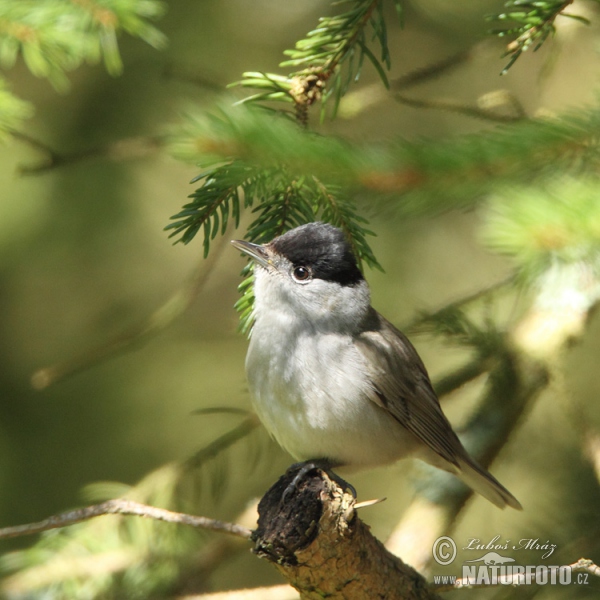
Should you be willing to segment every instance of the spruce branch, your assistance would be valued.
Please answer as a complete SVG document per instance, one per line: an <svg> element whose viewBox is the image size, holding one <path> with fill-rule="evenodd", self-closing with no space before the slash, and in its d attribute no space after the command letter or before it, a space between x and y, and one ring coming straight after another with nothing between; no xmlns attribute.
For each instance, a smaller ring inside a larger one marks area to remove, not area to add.
<svg viewBox="0 0 600 600"><path fill-rule="evenodd" d="M15 135L15 131L25 119L29 118L33 113L33 108L31 104L15 96L9 89L4 79L0 78L0 143Z"/></svg>
<svg viewBox="0 0 600 600"><path fill-rule="evenodd" d="M531 119L468 136L438 140L412 140L398 139L385 145L351 144L334 137L325 137L308 134L283 119L275 119L256 110L238 108L222 110L228 114L216 127L211 119L196 119L191 127L187 127L176 148L186 148L185 159L193 162L207 156L202 152L207 148L209 161L230 160L232 156L249 166L267 168L282 165L299 176L306 174L326 182L343 184L346 193L360 190L387 196L393 194L388 204L404 214L422 214L443 209L465 207L479 202L484 194L509 181L529 181L533 178L555 177L557 172L576 173L586 166L595 167L600 159L600 107L593 106L564 114L551 119Z"/></svg>
<svg viewBox="0 0 600 600"><path fill-rule="evenodd" d="M570 14L564 12L574 0L543 0L539 1L517 0L508 0L505 4L507 11L496 15L492 15L487 19L513 23L508 28L492 30L491 33L499 37L516 36L514 40L509 43L503 56L511 56L510 60L500 74L505 74L520 56L524 52L534 45L534 51L538 50L550 35L556 32L554 23L557 17L562 16L574 19L586 24L590 24L588 20L581 16Z"/></svg>
<svg viewBox="0 0 600 600"><path fill-rule="evenodd" d="M174 146L174 152L188 159L201 153L201 160L208 168L194 180L203 182L180 213L172 217L173 221L166 229L186 244L202 229L204 253L209 254L211 240L225 227L231 211L237 227L243 197L244 208L251 208L260 197L257 217L250 227L246 237L254 242L268 241L297 225L320 218L339 226L346 232L358 259L372 266L379 266L364 236L372 233L363 227L364 220L349 201L341 201L339 191L330 187L331 183L328 177L314 178L311 173L298 171L297 165L275 160L272 164L254 166L237 159L237 144L227 148L226 131L240 127L234 118L225 109L219 118L209 119L212 128L224 134L205 144L197 138L194 126L205 127L197 121L188 125L187 138L180 135ZM365 57L373 64L385 85L389 87L383 66L390 68L386 23L383 13L383 0L347 0L348 10L337 15L320 18L318 27L307 34L306 38L297 42L294 49L285 52L289 59L281 63L280 67L302 67L287 75L258 72L245 72L242 80L234 85L255 89L257 93L242 100L240 104L257 104L265 110L265 102L293 103L296 122L307 127L309 107L320 100L322 104L322 117L328 100L335 98L333 115L352 81L358 80ZM251 266L242 271L245 279L240 286L242 296L235 306L240 314L240 330L247 331L251 327L253 300ZM381 55L379 60L368 46L366 30L370 28L379 44ZM280 117L290 117L290 110L284 109L273 111ZM288 140L282 135L276 145L288 147ZM394 0L397 11L401 14L400 0ZM247 140L250 148L255 140ZM280 118L271 121L285 121Z"/></svg>
<svg viewBox="0 0 600 600"><path fill-rule="evenodd" d="M220 231L223 236L231 215L237 229L239 224L241 205L248 206L252 201L254 195L264 179L266 173L245 165L239 161L232 161L223 165L210 168L194 178L192 182L202 181L202 185L190 197L193 201L183 206L183 210L170 218L175 222L166 226L165 230L170 231L169 237L180 235L178 242L189 243L200 229L203 229L204 258L208 256L211 242Z"/></svg>
<svg viewBox="0 0 600 600"><path fill-rule="evenodd" d="M385 71L391 64L387 41L387 28L383 10L383 0L347 0L343 4L349 5L348 10L333 16L320 18L318 26L297 42L294 49L283 51L289 58L281 63L280 67L303 67L287 75L258 72L245 72L242 80L233 84L258 90L256 94L243 99L241 103L253 103L271 101L294 103L297 121L306 127L308 120L308 108L318 101L322 101L321 115L323 119L328 101L333 98L332 117L336 114L341 97L346 93L351 83L359 79L365 58L374 66L385 86L389 87ZM367 28L372 30L372 38L378 42L380 53L379 59L368 46ZM401 2L395 0L397 10L401 15Z"/></svg>
<svg viewBox="0 0 600 600"><path fill-rule="evenodd" d="M361 268L364 261L369 267L384 271L374 255L368 243L366 236L375 236L374 232L363 226L369 222L359 215L353 202L344 197L341 187L332 185L326 186L317 178L313 176L318 211L322 220L331 223L344 231L359 262Z"/></svg>
<svg viewBox="0 0 600 600"><path fill-rule="evenodd" d="M595 165L600 157L600 111L597 107L549 120L524 120L513 125L455 140L417 141L398 140L386 146L367 146L351 145L338 139L310 134L283 118L274 118L253 107L222 108L220 117L189 120L181 134L173 138L173 153L192 162L203 158L213 166L199 176L203 185L192 195L193 201L174 217L169 229L187 243L203 229L205 254L231 211L237 225L241 208L252 208L259 213L247 236L250 241L261 242L274 238L287 228L318 218L332 222L347 232L359 258L371 266L376 266L365 237L370 234L351 199L358 191L368 191L400 214L411 215L435 212L452 207L465 207L481 201L485 193L497 189L508 181L555 178L558 172L577 172L584 163ZM242 315L242 330L247 330L251 322L252 300L249 279L240 286L243 296L236 306Z"/></svg>
<svg viewBox="0 0 600 600"><path fill-rule="evenodd" d="M557 277L552 295L555 300L561 288L571 288L567 281L571 271L576 278L580 272L587 271L587 287L580 292L579 304L588 305L595 302L600 292L600 228L600 206L597 199L600 183L596 177L563 177L559 179L551 178L544 184L533 187L526 185L520 187L514 186L496 194L486 204L484 227L481 232L481 240L492 250L513 260L518 280L535 285L552 273Z"/></svg>
<svg viewBox="0 0 600 600"><path fill-rule="evenodd" d="M164 13L165 5L157 0L43 0L4 0L0 5L0 64L7 68L12 67L20 55L33 75L48 79L56 89L65 91L69 85L67 73L84 62L95 63L102 59L109 73L116 76L122 72L122 63L118 46L118 37L121 31L139 38L157 49L165 47L166 39L150 22L159 18Z"/></svg>

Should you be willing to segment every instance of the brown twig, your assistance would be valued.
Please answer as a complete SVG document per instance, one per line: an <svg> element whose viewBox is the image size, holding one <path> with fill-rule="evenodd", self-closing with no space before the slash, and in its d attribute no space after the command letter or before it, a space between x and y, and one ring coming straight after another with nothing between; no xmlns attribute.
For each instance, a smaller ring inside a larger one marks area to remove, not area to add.
<svg viewBox="0 0 600 600"><path fill-rule="evenodd" d="M493 122L504 123L512 123L524 120L528 117L518 114L505 114L492 110L462 103L454 100L424 99L409 98L397 93L393 97L397 101L405 105L415 108L420 108L442 110L456 113Z"/></svg>
<svg viewBox="0 0 600 600"><path fill-rule="evenodd" d="M18 167L18 173L22 175L30 175L41 174L52 169L77 163L92 158L107 158L111 160L128 160L143 157L155 151L164 145L164 139L160 136L140 136L122 139L102 146L80 150L70 153L61 153L45 143L25 133L11 129L10 134L16 139L25 143L33 148L42 152L46 155L43 160Z"/></svg>
<svg viewBox="0 0 600 600"><path fill-rule="evenodd" d="M535 582L536 578L536 573L534 569L530 574L518 573L514 573L506 576L498 575L497 581L487 581L484 583L480 583L468 578L462 578L458 579L452 584L440 586L435 588L437 592L444 592L457 589L474 588L489 588L490 586L507 585L518 586ZM600 568L589 559L582 558L572 564L559 567L548 567L548 570L555 569L555 570L567 568L577 572L583 572L600 577Z"/></svg>
<svg viewBox="0 0 600 600"><path fill-rule="evenodd" d="M175 512L123 499L113 499L103 503L69 511L55 515L38 522L2 528L0 530L0 539L29 535L67 526L91 519L103 515L116 514L132 516L139 516L209 530L216 531L248 539L251 535L251 530L243 526L214 519Z"/></svg>
<svg viewBox="0 0 600 600"><path fill-rule="evenodd" d="M203 259L198 265L189 281L178 289L166 302L144 320L106 343L70 360L41 368L34 373L31 378L31 384L34 389L41 390L46 388L60 380L91 367L128 349L135 343L141 342L165 328L186 311L204 287L215 265L228 241L228 235L223 235L219 241L217 246L207 259Z"/></svg>
<svg viewBox="0 0 600 600"><path fill-rule="evenodd" d="M300 597L299 593L289 585L277 585L273 586L227 591L204 594L194 594L177 597L177 600L298 600Z"/></svg>
<svg viewBox="0 0 600 600"><path fill-rule="evenodd" d="M390 89L395 90L405 89L431 80L441 75L462 64L468 60L473 52L472 48L462 51L434 63L415 69L404 74L390 82Z"/></svg>

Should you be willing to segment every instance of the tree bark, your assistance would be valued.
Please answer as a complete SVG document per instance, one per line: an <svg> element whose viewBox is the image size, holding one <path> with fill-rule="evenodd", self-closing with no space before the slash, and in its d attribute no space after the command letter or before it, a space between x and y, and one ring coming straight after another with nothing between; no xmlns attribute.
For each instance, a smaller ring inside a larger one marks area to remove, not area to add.
<svg viewBox="0 0 600 600"><path fill-rule="evenodd" d="M439 598L419 573L386 550L382 544L370 532L369 527L359 519L354 508L355 500L324 472L315 468L304 475L299 481L295 481L296 472L288 472L273 485L260 502L258 527L253 536L256 553L274 563L288 582L300 592L302 599L361 600L387 599L434 600Z"/></svg>

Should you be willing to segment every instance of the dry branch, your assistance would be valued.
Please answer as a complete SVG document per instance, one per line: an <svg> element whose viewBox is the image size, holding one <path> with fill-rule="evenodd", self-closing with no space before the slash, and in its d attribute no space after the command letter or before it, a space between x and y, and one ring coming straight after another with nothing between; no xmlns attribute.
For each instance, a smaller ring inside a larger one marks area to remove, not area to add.
<svg viewBox="0 0 600 600"><path fill-rule="evenodd" d="M467 578L461 578L456 580L454 584L437 588L437 591L449 591L454 589L475 588L487 588L498 585L508 585L517 586L529 584L536 581L536 573L535 571L528 575L521 573L516 573L504 576L499 576L497 582L489 583L491 582L480 583ZM564 566L575 572L582 572L600 577L600 568L590 559L581 558L573 564ZM552 569L558 570L560 567L548 567L549 570Z"/></svg>
<svg viewBox="0 0 600 600"><path fill-rule="evenodd" d="M104 515L115 514L146 517L167 522L180 524L229 534L244 538L250 538L251 531L243 526L205 517L191 515L154 507L123 499L113 499L103 503L69 511L53 516L38 522L4 528L0 529L0 539L28 535L63 527Z"/></svg>
<svg viewBox="0 0 600 600"><path fill-rule="evenodd" d="M255 553L273 562L290 584L298 590L303 600L328 598L332 600L363 600L367 598L377 598L413 600L434 600L438 597L419 573L392 554L371 534L368 527L356 515L354 497L346 493L321 470L316 469L306 474L289 492L285 493L297 473L293 472L285 475L268 491L260 502L258 528L251 537L256 542Z"/></svg>

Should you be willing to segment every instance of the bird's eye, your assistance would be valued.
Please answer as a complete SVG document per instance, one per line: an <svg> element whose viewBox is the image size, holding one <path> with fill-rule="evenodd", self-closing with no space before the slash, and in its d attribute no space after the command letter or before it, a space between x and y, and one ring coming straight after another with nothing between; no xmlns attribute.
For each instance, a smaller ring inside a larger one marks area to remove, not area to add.
<svg viewBox="0 0 600 600"><path fill-rule="evenodd" d="M296 280L300 282L305 282L309 280L311 276L311 272L309 268L302 266L298 266L293 269L293 276Z"/></svg>

